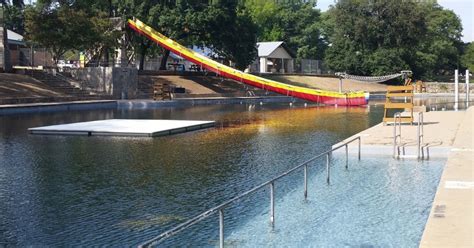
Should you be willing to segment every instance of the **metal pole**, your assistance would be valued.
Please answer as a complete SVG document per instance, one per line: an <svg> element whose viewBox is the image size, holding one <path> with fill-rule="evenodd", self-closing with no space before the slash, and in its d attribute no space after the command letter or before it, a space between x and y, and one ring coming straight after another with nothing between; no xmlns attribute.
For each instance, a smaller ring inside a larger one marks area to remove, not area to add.
<svg viewBox="0 0 474 248"><path fill-rule="evenodd" d="M421 135L420 139L421 145L423 144L424 134L424 121L423 112L420 112L421 116ZM421 146L421 158L424 159L424 155L423 146Z"/></svg>
<svg viewBox="0 0 474 248"><path fill-rule="evenodd" d="M342 93L342 77L339 77L339 93Z"/></svg>
<svg viewBox="0 0 474 248"><path fill-rule="evenodd" d="M328 152L326 155L326 161L327 177L327 183L329 186L330 182L330 156Z"/></svg>
<svg viewBox="0 0 474 248"><path fill-rule="evenodd" d="M346 144L345 147L346 160L345 161L345 168L348 169L348 144Z"/></svg>
<svg viewBox="0 0 474 248"><path fill-rule="evenodd" d="M421 142L420 137L421 139L420 134L420 124L421 126L420 120L421 116L420 118L420 112L418 118L417 136L417 158L420 159L420 154Z"/></svg>
<svg viewBox="0 0 474 248"><path fill-rule="evenodd" d="M402 123L401 119L402 121L401 116L401 112L399 112L398 115L398 125L399 129L398 134L399 132L400 141L401 143L401 136L402 138L401 133L401 129Z"/></svg>
<svg viewBox="0 0 474 248"><path fill-rule="evenodd" d="M219 247L222 248L224 247L224 218L223 209L219 209Z"/></svg>
<svg viewBox="0 0 474 248"><path fill-rule="evenodd" d="M275 220L274 217L274 188L274 184L273 180L270 184L270 218L271 226L273 229Z"/></svg>
<svg viewBox="0 0 474 248"><path fill-rule="evenodd" d="M360 162L361 158L361 139L362 138L358 137L358 159Z"/></svg>
<svg viewBox="0 0 474 248"><path fill-rule="evenodd" d="M466 108L469 107L469 97L470 99L469 92L470 94L469 90L470 92L469 85L469 70L466 70L465 78L466 88Z"/></svg>
<svg viewBox="0 0 474 248"><path fill-rule="evenodd" d="M454 108L457 112L458 108L459 94L459 84L458 75L458 71L456 68L455 73L455 103Z"/></svg>
<svg viewBox="0 0 474 248"><path fill-rule="evenodd" d="M307 166L305 163L304 170L304 198L306 201L307 197Z"/></svg>
<svg viewBox="0 0 474 248"><path fill-rule="evenodd" d="M397 140L396 123L397 114L395 114L394 119L393 137L393 158L396 158L396 150Z"/></svg>

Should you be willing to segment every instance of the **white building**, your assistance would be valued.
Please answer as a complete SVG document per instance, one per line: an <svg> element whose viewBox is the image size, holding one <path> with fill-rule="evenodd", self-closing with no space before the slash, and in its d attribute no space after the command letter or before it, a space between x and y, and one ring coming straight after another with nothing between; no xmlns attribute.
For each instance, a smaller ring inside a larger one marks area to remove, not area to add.
<svg viewBox="0 0 474 248"><path fill-rule="evenodd" d="M258 58L250 67L250 72L271 73L294 73L294 56L292 52L288 49L284 42L280 41L276 42L261 42L257 43L258 53Z"/></svg>

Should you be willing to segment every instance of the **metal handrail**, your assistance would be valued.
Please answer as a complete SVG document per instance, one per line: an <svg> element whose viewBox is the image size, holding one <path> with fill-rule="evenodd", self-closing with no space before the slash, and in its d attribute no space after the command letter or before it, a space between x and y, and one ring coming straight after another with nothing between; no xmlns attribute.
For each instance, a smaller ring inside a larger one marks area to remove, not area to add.
<svg viewBox="0 0 474 248"><path fill-rule="evenodd" d="M399 140L401 142L402 135L401 137L401 112L398 112L394 114L394 120L393 139L393 157L395 158L399 158L400 154L398 143ZM397 123L399 127L398 132L397 134L397 132ZM397 121L398 119L398 123Z"/></svg>
<svg viewBox="0 0 474 248"><path fill-rule="evenodd" d="M418 112L418 117L417 136L417 143L418 147L417 152L417 158L420 159L424 160L424 153L422 145L424 136L423 133L423 129L424 125L423 120L423 112ZM420 154L421 151L421 156Z"/></svg>
<svg viewBox="0 0 474 248"><path fill-rule="evenodd" d="M345 168L348 169L348 145L358 139L358 160L361 160L361 137L357 136L350 140L343 143L304 162L272 179L261 184L227 201L202 213L175 227L139 245L138 247L147 247L155 245L167 238L172 236L205 219L215 213L219 212L219 246L222 248L224 245L224 208L236 201L253 193L267 186L270 186L270 222L273 229L275 221L274 215L275 213L274 202L275 199L274 194L274 184L276 180L280 179L302 167L304 167L304 198L307 199L307 170L308 164L321 157L326 155L327 183L330 184L330 154L334 151L342 147L345 147L346 152L346 161Z"/></svg>
<svg viewBox="0 0 474 248"><path fill-rule="evenodd" d="M393 157L396 158L400 158L400 148L399 143L400 145L402 137L401 130L401 112L397 112L394 116L393 142ZM423 142L424 134L424 129L423 112L418 112L417 138L417 159L419 159L423 160L424 158L424 151L422 146ZM405 155L405 147L403 147L403 155ZM397 125L398 127L398 133L397 130Z"/></svg>

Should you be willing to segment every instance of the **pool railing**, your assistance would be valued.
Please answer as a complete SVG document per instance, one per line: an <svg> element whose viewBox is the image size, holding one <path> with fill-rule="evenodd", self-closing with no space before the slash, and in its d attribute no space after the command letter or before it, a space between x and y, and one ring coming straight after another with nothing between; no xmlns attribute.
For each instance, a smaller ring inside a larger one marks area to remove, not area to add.
<svg viewBox="0 0 474 248"><path fill-rule="evenodd" d="M309 164L319 158L326 156L326 172L327 174L326 181L329 186L330 182L330 159L332 152L345 146L345 167L347 170L349 165L348 152L348 145L357 140L358 142L358 160L361 161L361 137L357 136L336 146L329 150L311 158L274 178L259 185L225 202L202 213L151 239L139 245L138 247L148 247L156 245L162 241L182 231L216 213L219 213L219 247L224 247L224 209L232 203L256 192L268 186L270 190L270 224L273 229L275 225L275 188L274 186L276 181L303 167L304 169L304 199L307 200L308 190L308 174L307 172Z"/></svg>
<svg viewBox="0 0 474 248"><path fill-rule="evenodd" d="M401 112L394 113L393 136L393 158L399 159L401 156L400 148L402 145L402 119ZM418 112L417 131L417 154L416 156L418 160L424 160L425 158L424 147L428 151L426 152L427 156L426 159L429 159L429 146L427 145L423 146L424 131L424 127L423 112ZM402 153L405 157L405 145L402 146Z"/></svg>

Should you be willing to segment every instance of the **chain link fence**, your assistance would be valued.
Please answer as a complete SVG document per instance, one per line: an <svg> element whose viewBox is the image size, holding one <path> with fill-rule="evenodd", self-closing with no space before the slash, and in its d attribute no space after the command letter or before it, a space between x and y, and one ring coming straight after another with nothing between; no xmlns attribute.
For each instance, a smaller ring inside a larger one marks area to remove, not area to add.
<svg viewBox="0 0 474 248"><path fill-rule="evenodd" d="M309 74L330 74L331 72L325 66L323 61L322 60L302 59L297 63L296 67L296 71L294 72Z"/></svg>

